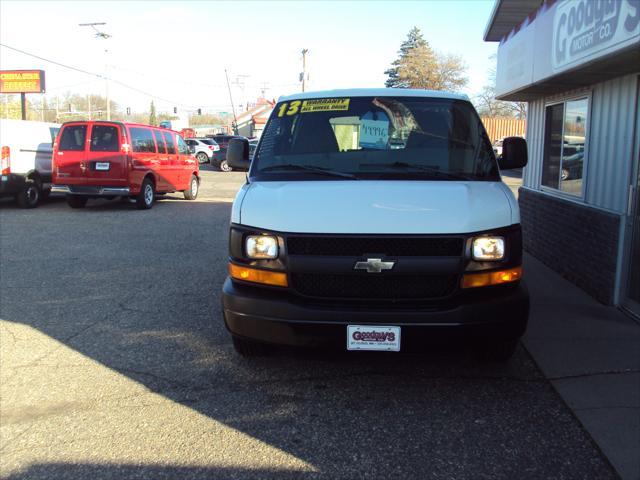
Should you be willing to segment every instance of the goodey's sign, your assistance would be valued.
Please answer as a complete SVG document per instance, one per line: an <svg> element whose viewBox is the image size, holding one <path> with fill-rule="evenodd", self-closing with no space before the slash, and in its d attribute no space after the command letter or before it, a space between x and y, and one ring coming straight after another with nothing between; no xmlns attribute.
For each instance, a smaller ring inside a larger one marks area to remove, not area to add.
<svg viewBox="0 0 640 480"><path fill-rule="evenodd" d="M535 14L527 19L502 41L498 50L498 65L496 83L496 90L499 96L518 91L555 75L627 48L636 48L640 50L640 0L561 0L557 2L546 0Z"/></svg>
<svg viewBox="0 0 640 480"><path fill-rule="evenodd" d="M571 64L591 55L595 52L625 40L636 33L640 20L640 2L628 0L582 0L575 2L565 2L558 5L554 16L553 33L553 47L552 62L555 69Z"/></svg>

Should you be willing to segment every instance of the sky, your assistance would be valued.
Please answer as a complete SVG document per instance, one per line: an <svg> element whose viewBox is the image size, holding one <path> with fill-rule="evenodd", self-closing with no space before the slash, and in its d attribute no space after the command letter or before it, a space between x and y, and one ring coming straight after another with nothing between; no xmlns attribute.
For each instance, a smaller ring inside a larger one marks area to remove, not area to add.
<svg viewBox="0 0 640 480"><path fill-rule="evenodd" d="M495 0L351 1L181 1L33 1L0 0L0 43L73 67L109 77L110 96L123 108L129 107L134 111L147 111L152 98L160 112L169 112L175 106L181 111L223 112L231 110L225 75L227 69L234 102L241 105L263 94L270 99L300 90L299 75L302 69L302 49L308 49L309 90L384 86L386 69L397 56L397 50L411 28L416 25L436 51L461 55L468 67L469 84L462 92L472 96L486 84L491 55L497 50L497 44L483 42L482 37ZM105 94L105 79L70 70L0 46L0 69L43 69L46 73L47 97L60 96L67 92ZM112 36L107 39L96 38L92 29L78 23L107 22L98 28Z"/></svg>

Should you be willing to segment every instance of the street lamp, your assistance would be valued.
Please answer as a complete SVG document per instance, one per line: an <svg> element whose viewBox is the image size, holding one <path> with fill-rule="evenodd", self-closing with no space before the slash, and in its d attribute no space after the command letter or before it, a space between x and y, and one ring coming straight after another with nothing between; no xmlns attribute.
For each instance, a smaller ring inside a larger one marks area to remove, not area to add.
<svg viewBox="0 0 640 480"><path fill-rule="evenodd" d="M105 48L105 72L104 79L105 77L106 100L107 120L111 120L110 109L109 81L108 60L108 49ZM95 38L103 39L105 40L109 39L113 35L110 35L97 29L96 27L106 25L106 22L94 22L90 23L82 23L77 25L83 27L91 27L95 32Z"/></svg>

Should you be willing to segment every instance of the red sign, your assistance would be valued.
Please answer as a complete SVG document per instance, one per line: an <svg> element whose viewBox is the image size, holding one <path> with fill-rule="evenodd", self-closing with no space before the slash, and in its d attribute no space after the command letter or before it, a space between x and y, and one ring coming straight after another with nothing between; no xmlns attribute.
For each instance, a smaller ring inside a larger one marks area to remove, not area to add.
<svg viewBox="0 0 640 480"><path fill-rule="evenodd" d="M0 70L0 93L8 94L17 93L45 93L45 72L42 70Z"/></svg>

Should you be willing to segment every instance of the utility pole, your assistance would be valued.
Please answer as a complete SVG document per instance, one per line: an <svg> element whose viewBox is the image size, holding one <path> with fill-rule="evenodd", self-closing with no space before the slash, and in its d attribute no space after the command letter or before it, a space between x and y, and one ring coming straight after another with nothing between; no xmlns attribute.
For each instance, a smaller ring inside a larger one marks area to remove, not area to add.
<svg viewBox="0 0 640 480"><path fill-rule="evenodd" d="M91 120L91 94L89 94L87 95L88 113L88 120Z"/></svg>
<svg viewBox="0 0 640 480"><path fill-rule="evenodd" d="M109 83L108 54L109 52L107 48L105 48L105 73L104 77L105 81L106 104L107 120L111 120L110 104ZM107 40L113 35L110 35L97 29L96 26L101 26L106 25L106 22L93 22L91 23L83 23L78 25L82 27L90 27L94 29L96 33L95 36L97 38Z"/></svg>
<svg viewBox="0 0 640 480"><path fill-rule="evenodd" d="M307 49L303 49L301 53L302 53L302 70L301 76L302 88L302 92L305 92L306 82L306 78L307 74L306 69L306 54L310 51Z"/></svg>
<svg viewBox="0 0 640 480"><path fill-rule="evenodd" d="M225 74L229 93L232 110L234 119L234 134L237 135L238 133L238 128L236 115L232 97L230 85L227 71L225 68Z"/></svg>

